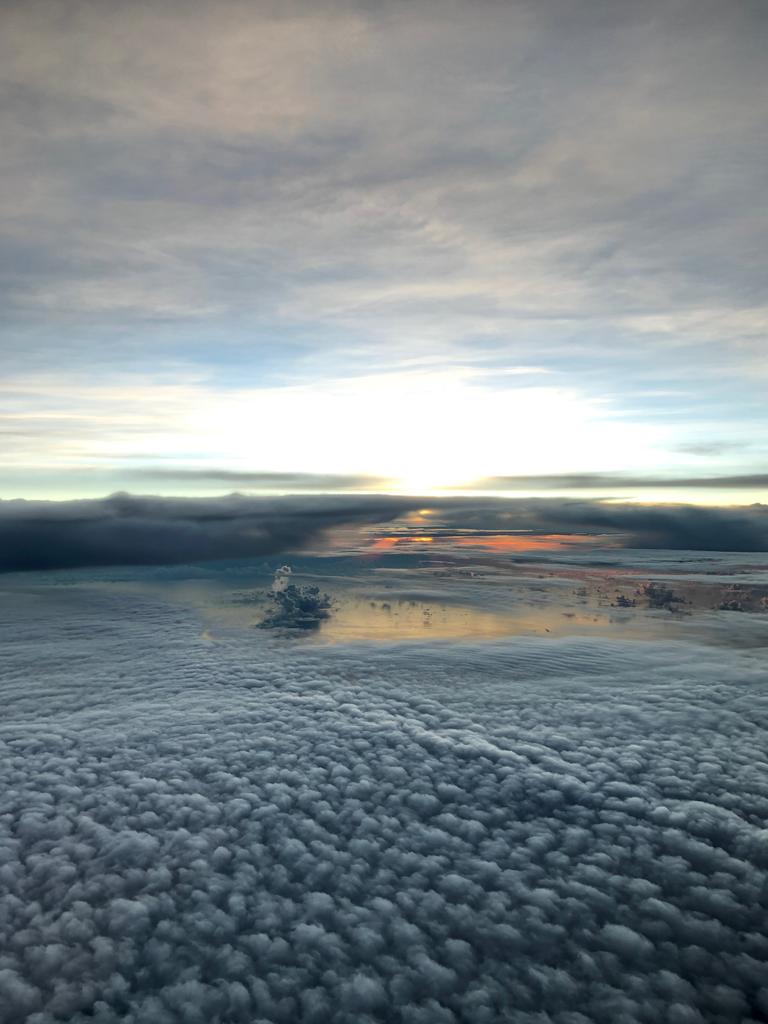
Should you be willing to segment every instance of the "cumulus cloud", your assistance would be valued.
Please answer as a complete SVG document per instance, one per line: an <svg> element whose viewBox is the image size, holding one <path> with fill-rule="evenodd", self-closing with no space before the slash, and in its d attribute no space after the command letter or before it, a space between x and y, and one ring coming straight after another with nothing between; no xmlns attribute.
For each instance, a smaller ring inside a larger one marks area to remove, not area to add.
<svg viewBox="0 0 768 1024"><path fill-rule="evenodd" d="M0 503L0 571L9 571L115 565L169 565L195 561L258 556L300 549L336 525L386 521L408 508L414 501L385 496L375 498L362 496L258 499L235 494L212 499L143 497L117 493L105 499L56 502L14 500Z"/></svg>
<svg viewBox="0 0 768 1024"><path fill-rule="evenodd" d="M277 654L261 633L239 646L214 649L198 640L195 622L149 597L80 586L66 592L28 586L0 596L7 659L3 675L1 860L0 995L8 1024L182 1022L404 1022L418 1024L681 1022L729 1024L763 1020L768 1013L765 873L768 866L765 666L758 657L694 647L531 641L462 648Z"/></svg>

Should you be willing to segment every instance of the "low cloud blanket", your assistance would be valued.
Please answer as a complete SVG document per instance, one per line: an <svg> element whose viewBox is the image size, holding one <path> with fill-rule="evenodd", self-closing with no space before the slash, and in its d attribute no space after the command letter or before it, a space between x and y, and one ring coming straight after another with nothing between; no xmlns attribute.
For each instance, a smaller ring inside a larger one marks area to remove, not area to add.
<svg viewBox="0 0 768 1024"><path fill-rule="evenodd" d="M210 643L193 618L152 598L98 587L28 588L1 595L4 654L0 830L0 1004L6 1024L157 1024L218 1022L480 1024L513 1020L530 1024L749 1022L768 1018L768 829L768 675L760 658L678 644L659 646L530 640L445 650L432 645L377 653L371 648L286 654L259 630L242 645Z"/></svg>

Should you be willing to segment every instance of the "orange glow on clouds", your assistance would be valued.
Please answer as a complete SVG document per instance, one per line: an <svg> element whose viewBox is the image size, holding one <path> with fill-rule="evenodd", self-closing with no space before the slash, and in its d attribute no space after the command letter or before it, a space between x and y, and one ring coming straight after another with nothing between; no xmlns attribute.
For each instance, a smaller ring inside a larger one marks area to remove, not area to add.
<svg viewBox="0 0 768 1024"><path fill-rule="evenodd" d="M501 534L474 536L470 535L446 536L436 539L450 547L470 547L498 553L511 552L554 551L566 550L578 544L594 543L596 538L590 536L562 534L518 534L514 535ZM435 542L435 537L424 535L396 535L378 537L370 547L377 551L386 551L415 544L431 544Z"/></svg>
<svg viewBox="0 0 768 1024"><path fill-rule="evenodd" d="M478 537L464 536L453 539L452 543L459 547L480 547L486 550L498 552L521 552L541 550L554 551L565 550L577 544L594 543L595 537L578 535L541 534L543 535L495 535Z"/></svg>
<svg viewBox="0 0 768 1024"><path fill-rule="evenodd" d="M416 543L433 543L433 537L429 536L392 536L388 537L378 537L371 546L373 550L389 550L399 545L403 546Z"/></svg>

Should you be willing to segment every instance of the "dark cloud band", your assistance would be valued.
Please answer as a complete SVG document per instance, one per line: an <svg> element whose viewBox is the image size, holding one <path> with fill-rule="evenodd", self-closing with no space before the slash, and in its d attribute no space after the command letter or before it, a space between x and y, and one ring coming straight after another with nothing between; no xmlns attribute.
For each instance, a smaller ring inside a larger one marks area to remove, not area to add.
<svg viewBox="0 0 768 1024"><path fill-rule="evenodd" d="M254 557L301 549L319 540L334 527L354 524L374 526L390 522L424 504L425 498L384 495L311 495L277 498L251 498L238 494L207 499L146 497L118 494L105 499L62 502L0 501L0 572L115 565L170 565L209 560ZM594 536L596 544L607 535L613 545L627 547L727 551L768 551L768 507L720 508L675 505L649 506L582 501L449 498L429 501L435 513L428 523L431 535L444 539L519 532ZM395 524L394 535L408 536L411 529L423 534L424 523L414 528Z"/></svg>
<svg viewBox="0 0 768 1024"><path fill-rule="evenodd" d="M348 524L387 521L405 510L414 502L389 496L375 497L356 496L259 499L235 495L210 499L142 497L120 493L104 499L61 502L9 501L0 503L0 572L115 565L168 565L207 560L253 557L301 549L333 527Z"/></svg>

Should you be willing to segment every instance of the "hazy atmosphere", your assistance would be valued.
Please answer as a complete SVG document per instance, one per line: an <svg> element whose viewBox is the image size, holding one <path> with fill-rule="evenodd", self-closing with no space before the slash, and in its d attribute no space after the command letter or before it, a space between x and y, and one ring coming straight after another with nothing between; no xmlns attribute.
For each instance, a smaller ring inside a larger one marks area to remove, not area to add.
<svg viewBox="0 0 768 1024"><path fill-rule="evenodd" d="M4 0L0 15L0 1024L754 1024L768 1019L768 292L765 261L768 175L768 6L758 0L264 0Z"/></svg>

